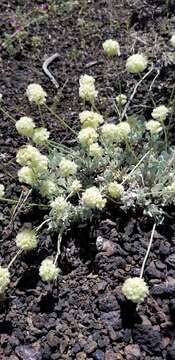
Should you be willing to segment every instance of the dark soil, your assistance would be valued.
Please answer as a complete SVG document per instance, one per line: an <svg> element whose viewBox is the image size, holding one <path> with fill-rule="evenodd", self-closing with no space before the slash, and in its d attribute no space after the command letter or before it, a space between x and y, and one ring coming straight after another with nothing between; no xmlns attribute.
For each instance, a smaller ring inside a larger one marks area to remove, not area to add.
<svg viewBox="0 0 175 360"><path fill-rule="evenodd" d="M57 249L54 237L44 231L37 252L23 256L16 261L12 269L12 282L5 299L1 299L0 308L0 360L64 360L80 360L91 359L100 360L175 359L175 225L172 217L157 229L152 248L145 270L145 278L150 288L150 296L137 309L130 303L126 302L121 293L122 282L129 276L138 275L147 247L152 225L152 221L136 213L119 213L116 207L111 207L103 214L97 214L86 224L77 225L65 235L62 245L62 252L59 265L62 271L56 284L46 285L39 279L38 268L42 260ZM156 70L161 73L152 86L156 102L162 101L171 95L174 84L175 76L169 43L170 34L175 26L175 2L160 0L132 0L128 1L108 0L80 1L71 8L71 2L55 0L44 4L40 1L0 0L0 16L1 51L0 64L1 71L0 84L0 91L3 95L4 107L13 114L16 119L25 114L31 114L39 123L39 113L29 106L24 93L29 82L40 82L48 93L48 103L52 104L53 96L55 109L74 127L78 127L78 113L81 107L78 97L78 81L81 74L87 73L95 76L101 99L97 107L109 117L115 116L112 101L119 89L119 78L123 69L123 61L134 51L146 51L151 61L157 59ZM26 141L18 136L14 126L5 116L1 116L0 126L1 164L0 180L7 185L7 196L13 198L18 197L21 192L21 185L17 184L16 174L15 155L18 147ZM7 264L16 250L14 238L16 233L23 223L40 224L44 214L39 210L25 208L8 226L12 211L10 206L4 205L0 207L1 250L0 255L0 263ZM38 14L38 8L48 15L48 20L44 23L29 26L27 37L19 43L15 40L13 54L9 54L3 45L5 33L13 34L14 30L11 23L18 6L23 15L35 10L34 14ZM120 42L122 55L116 64L106 63L101 45L104 40L115 36ZM71 137L48 113L43 114L52 137L68 144L73 142ZM45 58L58 51L60 57L52 64L51 69L60 86L58 93L42 71L42 65ZM131 107L131 113L142 110L139 105L147 106L146 118L149 118L152 106L143 89L138 91ZM135 79L122 72L122 91L132 89ZM107 251L99 253L95 246L97 236L102 236L106 242ZM36 48L32 46L32 36L41 36L41 45ZM153 81L156 72L148 81Z"/></svg>

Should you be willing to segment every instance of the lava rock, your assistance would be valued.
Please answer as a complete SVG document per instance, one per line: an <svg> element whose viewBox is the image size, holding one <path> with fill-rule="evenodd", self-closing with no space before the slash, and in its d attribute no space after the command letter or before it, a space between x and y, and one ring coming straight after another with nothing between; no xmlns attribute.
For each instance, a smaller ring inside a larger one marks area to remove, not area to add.
<svg viewBox="0 0 175 360"><path fill-rule="evenodd" d="M50 331L47 336L47 341L50 347L57 347L60 342L59 338L56 336L54 331Z"/></svg>
<svg viewBox="0 0 175 360"><path fill-rule="evenodd" d="M122 325L122 321L120 311L109 311L111 312L103 313L102 313L100 317L103 322L107 328L108 327L110 326L115 330L116 330L120 329Z"/></svg>
<svg viewBox="0 0 175 360"><path fill-rule="evenodd" d="M175 284L164 283L166 284L161 284L155 285L151 288L150 293L153 296L159 296L166 297L175 296Z"/></svg>
<svg viewBox="0 0 175 360"><path fill-rule="evenodd" d="M97 344L96 342L92 340L93 341L88 341L84 347L84 351L86 354L90 354L94 352L97 348Z"/></svg>
<svg viewBox="0 0 175 360"><path fill-rule="evenodd" d="M171 347L169 347L167 354L167 360L175 360L175 342L174 340Z"/></svg>
<svg viewBox="0 0 175 360"><path fill-rule="evenodd" d="M93 359L96 360L104 360L104 352L100 350L96 350L93 356Z"/></svg>
<svg viewBox="0 0 175 360"><path fill-rule="evenodd" d="M156 354L160 354L162 349L162 341L161 336L159 331L155 330L150 326L142 325L137 325L133 331L133 341L139 345L140 345L141 348L149 354L151 355Z"/></svg>
<svg viewBox="0 0 175 360"><path fill-rule="evenodd" d="M113 311L119 309L119 306L115 296L111 294L105 294L101 296L100 296L98 300L99 309L102 311L106 312L111 311Z"/></svg>
<svg viewBox="0 0 175 360"><path fill-rule="evenodd" d="M141 354L140 347L136 344L130 344L126 346L124 350L125 351L126 359L129 360L136 360L141 358Z"/></svg>
<svg viewBox="0 0 175 360"><path fill-rule="evenodd" d="M15 350L16 355L20 358L18 359L25 360L40 360L42 359L41 354L37 351L31 348L32 347L24 346L17 346Z"/></svg>

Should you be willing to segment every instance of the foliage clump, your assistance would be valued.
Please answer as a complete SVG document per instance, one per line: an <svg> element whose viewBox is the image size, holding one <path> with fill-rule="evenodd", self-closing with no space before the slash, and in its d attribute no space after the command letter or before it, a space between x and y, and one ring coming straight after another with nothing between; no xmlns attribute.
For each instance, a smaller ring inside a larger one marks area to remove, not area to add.
<svg viewBox="0 0 175 360"><path fill-rule="evenodd" d="M26 94L30 103L41 111L41 109L49 111L67 128L76 136L76 144L71 148L51 139L49 132L42 122L42 126L37 128L32 118L25 116L14 122L19 135L27 137L28 142L17 151L16 161L19 166L18 175L19 182L29 185L43 198L44 205L49 211L44 221L37 229L31 230L25 229L20 231L16 238L16 245L20 252L32 250L37 247L39 233L44 225L48 224L48 229L58 233L57 253L54 261L48 258L43 260L39 272L43 281L55 280L59 274L59 270L56 265L60 252L60 246L63 233L74 221L85 219L91 216L93 211L104 211L109 202L114 204L126 211L130 208L142 208L144 214L153 218L156 224L161 223L166 213L166 207L175 201L175 184L174 180L175 172L175 148L170 143L167 124L173 116L173 108L166 104L160 104L156 106L154 100L150 118L145 118L144 113L128 115L128 110L137 88L138 83L130 96L121 93L116 96L115 110L117 114L114 120L107 119L97 108L96 102L99 92L95 85L95 77L86 74L80 76L79 87L79 95L86 107L79 114L80 129L78 133L46 105L47 94L40 84L30 84L27 88ZM148 293L148 288L141 276L140 278L127 279L123 287L123 292L126 297L136 303L142 301ZM126 60L126 70L136 76L145 71L149 64L147 56L143 54L133 54ZM105 52L112 57L121 53L118 43L111 40L103 44ZM9 281L8 272L1 268L0 288L5 289ZM0 196L3 201L4 193L4 187L0 184ZM139 81L139 85L144 82L151 69Z"/></svg>

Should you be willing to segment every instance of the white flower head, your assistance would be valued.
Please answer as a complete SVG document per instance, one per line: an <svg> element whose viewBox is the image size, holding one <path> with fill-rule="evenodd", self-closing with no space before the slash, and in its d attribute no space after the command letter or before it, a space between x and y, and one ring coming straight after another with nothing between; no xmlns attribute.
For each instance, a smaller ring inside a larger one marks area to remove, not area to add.
<svg viewBox="0 0 175 360"><path fill-rule="evenodd" d="M173 182L165 188L165 192L169 194L170 195L175 195L175 182Z"/></svg>
<svg viewBox="0 0 175 360"><path fill-rule="evenodd" d="M145 124L147 130L150 131L151 134L155 134L160 132L162 129L162 127L159 121L154 120L150 120L146 122L146 126Z"/></svg>
<svg viewBox="0 0 175 360"><path fill-rule="evenodd" d="M53 181L49 179L45 180L43 180L41 184L39 189L42 196L49 196L55 193L57 189L57 187L54 181Z"/></svg>
<svg viewBox="0 0 175 360"><path fill-rule="evenodd" d="M175 47L175 33L174 33L171 38L170 41L171 44L174 49Z"/></svg>
<svg viewBox="0 0 175 360"><path fill-rule="evenodd" d="M41 85L35 83L31 83L33 84L28 85L26 92L27 97L28 97L30 103L35 103L37 105L43 105L46 101L47 94L46 93L43 89Z"/></svg>
<svg viewBox="0 0 175 360"><path fill-rule="evenodd" d="M26 166L22 167L22 168L18 170L18 178L20 183L24 183L33 186L36 180L36 179L35 175L33 171L30 167Z"/></svg>
<svg viewBox="0 0 175 360"><path fill-rule="evenodd" d="M153 111L151 115L152 115L153 119L160 121L164 121L166 118L169 112L169 110L165 105L161 105L153 109Z"/></svg>
<svg viewBox="0 0 175 360"><path fill-rule="evenodd" d="M102 138L105 142L112 143L116 141L117 141L117 125L113 124L104 124L101 128L101 134Z"/></svg>
<svg viewBox="0 0 175 360"><path fill-rule="evenodd" d="M46 155L42 155L40 152L40 156L33 162L33 168L36 174L39 176L44 173L47 172L48 168L48 157Z"/></svg>
<svg viewBox="0 0 175 360"><path fill-rule="evenodd" d="M124 188L122 184L120 184L115 181L114 182L110 182L107 187L108 192L110 196L116 199L121 197L122 196L124 192Z"/></svg>
<svg viewBox="0 0 175 360"><path fill-rule="evenodd" d="M17 121L15 125L17 130L19 134L23 136L32 137L35 126L35 124L32 118L25 116L22 117Z"/></svg>
<svg viewBox="0 0 175 360"><path fill-rule="evenodd" d="M60 196L59 196L57 197L56 197L54 201L51 202L51 206L54 216L58 219L62 218L67 216L68 210L70 205L64 197Z"/></svg>
<svg viewBox="0 0 175 360"><path fill-rule="evenodd" d="M129 123L125 121L124 121L122 122L121 122L116 125L117 134L117 138L120 142L121 141L127 138L131 130Z"/></svg>
<svg viewBox="0 0 175 360"><path fill-rule="evenodd" d="M16 237L16 244L18 248L25 251L29 251L35 249L37 246L38 242L37 237L34 231L29 229L24 229L19 232Z"/></svg>
<svg viewBox="0 0 175 360"><path fill-rule="evenodd" d="M25 146L24 146L19 149L17 153L16 159L17 163L18 163L23 166L27 165L28 166L32 165L34 161L39 158L40 154L39 150L31 145L30 144Z"/></svg>
<svg viewBox="0 0 175 360"><path fill-rule="evenodd" d="M111 39L106 40L103 44L103 48L106 55L110 57L113 57L117 55L120 56L120 47L118 41Z"/></svg>
<svg viewBox="0 0 175 360"><path fill-rule="evenodd" d="M42 145L46 143L47 143L47 141L50 135L50 133L46 128L42 127L38 128L37 127L34 131L32 139L34 143L38 145Z"/></svg>
<svg viewBox="0 0 175 360"><path fill-rule="evenodd" d="M143 54L133 54L135 55L131 55L127 60L126 64L126 68L129 73L139 73L144 71L148 65L148 61L146 56Z"/></svg>
<svg viewBox="0 0 175 360"><path fill-rule="evenodd" d="M80 123L81 123L83 128L87 128L88 127L96 129L100 126L99 125L103 123L104 122L103 118L99 113L92 111L84 111L79 114Z"/></svg>
<svg viewBox="0 0 175 360"><path fill-rule="evenodd" d="M4 293L6 289L10 283L10 273L8 269L9 268L7 268L0 266L0 294Z"/></svg>
<svg viewBox="0 0 175 360"><path fill-rule="evenodd" d="M84 100L89 102L92 103L96 98L98 94L98 93L95 88L95 79L91 76L84 74L86 75L81 75L79 82L80 84L79 90L79 94L80 98L84 99Z"/></svg>
<svg viewBox="0 0 175 360"><path fill-rule="evenodd" d="M92 143L94 144L90 144L89 149L89 154L90 156L95 158L96 157L100 157L102 156L104 151L102 147L97 143Z"/></svg>
<svg viewBox="0 0 175 360"><path fill-rule="evenodd" d="M68 176L76 174L78 166L77 166L75 162L64 158L60 161L59 165L60 173L60 174L65 177L69 177Z"/></svg>
<svg viewBox="0 0 175 360"><path fill-rule="evenodd" d="M105 200L100 192L100 191L97 187L93 186L85 190L85 191L82 196L82 204L87 207L90 208L95 209L93 208L101 209L105 207L106 203L106 198Z"/></svg>
<svg viewBox="0 0 175 360"><path fill-rule="evenodd" d="M73 181L70 187L70 192L73 193L77 193L82 189L82 185L80 181L76 179L76 180Z"/></svg>
<svg viewBox="0 0 175 360"><path fill-rule="evenodd" d="M116 96L116 101L119 106L122 106L126 104L127 100L127 96L124 94L118 94L120 95Z"/></svg>
<svg viewBox="0 0 175 360"><path fill-rule="evenodd" d="M3 184L0 184L0 198L3 198L5 194L5 188Z"/></svg>
<svg viewBox="0 0 175 360"><path fill-rule="evenodd" d="M80 131L78 135L78 139L82 146L88 146L97 140L98 136L98 135L94 128L88 127L86 128L85 128L81 130Z"/></svg>
<svg viewBox="0 0 175 360"><path fill-rule="evenodd" d="M53 261L50 259L47 258L43 260L39 269L39 274L42 280L43 281L47 282L52 281L57 279L59 272L59 268L57 268Z"/></svg>
<svg viewBox="0 0 175 360"><path fill-rule="evenodd" d="M17 163L18 163L23 166L29 166L38 176L47 171L48 167L48 159L46 155L42 155L38 149L29 144L19 149L17 154L16 159Z"/></svg>
<svg viewBox="0 0 175 360"><path fill-rule="evenodd" d="M145 279L143 279L139 277L136 277L132 278L128 278L124 283L123 288L122 286L122 291L125 296L128 300L130 300L135 303L139 303L143 302L146 296L148 295L149 291L148 287L144 280Z"/></svg>

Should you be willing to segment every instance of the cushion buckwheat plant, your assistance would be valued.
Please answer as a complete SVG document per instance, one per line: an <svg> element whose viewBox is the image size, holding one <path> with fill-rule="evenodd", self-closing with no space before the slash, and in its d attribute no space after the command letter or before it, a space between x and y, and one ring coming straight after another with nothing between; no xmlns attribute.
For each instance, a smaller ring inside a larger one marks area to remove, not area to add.
<svg viewBox="0 0 175 360"><path fill-rule="evenodd" d="M82 221L100 211L104 212L109 202L125 211L131 208L140 208L145 215L153 218L156 224L161 223L166 213L166 206L175 203L175 148L170 143L166 122L173 117L172 109L161 103L151 109L149 117L145 117L144 110L142 115L131 113L132 105L126 100L130 98L130 94L114 95L115 102L119 107L119 113L112 117L100 112L95 102L100 95L99 86L97 91L94 76L82 74L79 83L79 96L84 106L88 105L76 116L79 121L79 132L72 131L76 137L75 145L69 147L52 140L52 134L43 126L36 127L32 117L24 116L18 119L15 124L18 134L27 137L26 144L17 150L16 161L18 166L17 175L20 184L27 186L39 197L38 206L41 206L41 197L47 212L43 221L36 229L22 229L15 237L17 253L11 261L8 268L0 266L0 292L4 292L11 281L9 269L16 259L23 252L28 252L37 248L40 234L44 225L48 227L48 231L57 232L58 236L57 250L55 258L50 257L43 260L38 271L43 281L49 282L57 279L60 270L56 263L59 259L61 242L64 231L72 225L75 220ZM148 288L142 277L126 279L122 290L126 298L136 303L142 302L148 293ZM60 120L61 124L71 130L71 128L46 105L47 93L39 84L34 83L27 87L26 94L31 105L37 105L41 109L46 108ZM133 54L126 60L126 68L128 72L133 74L142 73L149 65L147 57L142 54ZM116 41L108 40L103 45L106 54L112 57L120 54L120 47ZM6 202L4 185L0 183L0 200Z"/></svg>

